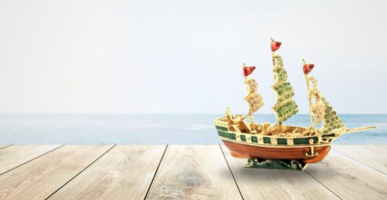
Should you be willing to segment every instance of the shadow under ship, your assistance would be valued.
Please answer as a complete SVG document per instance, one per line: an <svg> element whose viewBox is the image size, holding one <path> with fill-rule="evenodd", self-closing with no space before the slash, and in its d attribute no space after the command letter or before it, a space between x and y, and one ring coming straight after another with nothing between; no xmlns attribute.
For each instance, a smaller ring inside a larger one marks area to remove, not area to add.
<svg viewBox="0 0 387 200"><path fill-rule="evenodd" d="M220 138L228 149L233 157L248 159L248 164L244 167L249 168L260 168L279 169L302 170L306 168L307 164L320 162L328 153L331 147L331 143L341 135L348 133L371 129L377 127L371 126L351 129L347 129L336 113L319 91L317 87L317 81L308 73L314 68L314 64L307 64L303 63L303 69L307 83L310 111L311 125L306 127L283 125L282 123L294 115L298 112L298 105L291 99L294 94L293 90L289 82L287 82L287 74L283 66L283 61L281 56L274 52L281 46L281 42L276 42L272 39L271 45L273 62L274 84L271 88L275 91L276 97L276 104L272 107L277 118L277 123L273 125L267 122L260 124L254 123L252 114L258 110L263 106L263 99L257 92L258 86L254 79L246 78L254 71L255 67L249 67L243 66L243 71L245 78L245 83L248 95L245 99L249 105L250 110L246 116L240 115L230 115L230 109L227 108L225 117L217 118L215 124ZM317 125L323 123L321 129L316 129ZM245 117L250 117L250 123L246 122ZM310 89L310 81L313 87Z"/></svg>

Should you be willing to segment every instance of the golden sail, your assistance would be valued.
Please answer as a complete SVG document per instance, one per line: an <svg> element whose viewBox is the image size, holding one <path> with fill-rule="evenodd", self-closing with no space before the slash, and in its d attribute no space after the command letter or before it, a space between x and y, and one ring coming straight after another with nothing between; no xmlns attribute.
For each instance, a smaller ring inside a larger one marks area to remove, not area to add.
<svg viewBox="0 0 387 200"><path fill-rule="evenodd" d="M255 131L255 126L253 117L253 113L260 109L264 104L262 96L257 93L258 88L258 84L257 83L254 79L248 78L247 77L248 75L252 73L255 68L256 67L246 67L244 63L243 64L243 71L245 76L245 80L244 82L246 86L247 94L248 95L244 98L247 102L249 107L249 112L247 115L250 119L250 127L254 133Z"/></svg>
<svg viewBox="0 0 387 200"><path fill-rule="evenodd" d="M298 107L296 103L291 99L294 95L293 89L289 82L287 82L288 75L283 65L283 60L281 56L274 52L280 47L281 43L280 42L276 42L272 39L272 43L275 43L277 49L272 49L273 68L274 80L275 84L271 87L275 91L276 97L276 103L272 108L276 115L277 121L276 125L281 125L284 121L288 119L294 115L298 112Z"/></svg>
<svg viewBox="0 0 387 200"><path fill-rule="evenodd" d="M310 98L315 100L315 103L310 107L310 111L312 115L312 125L314 121L313 115L316 119L316 124L312 127L316 128L319 123L323 122L322 126L319 130L319 132L323 135L325 135L332 132L341 132L346 129L346 127L335 111L329 104L327 100L325 99L320 91L317 87L317 80L313 77L307 74L306 75L306 80L308 81L307 84L312 83L313 87L314 88L310 89L309 94Z"/></svg>

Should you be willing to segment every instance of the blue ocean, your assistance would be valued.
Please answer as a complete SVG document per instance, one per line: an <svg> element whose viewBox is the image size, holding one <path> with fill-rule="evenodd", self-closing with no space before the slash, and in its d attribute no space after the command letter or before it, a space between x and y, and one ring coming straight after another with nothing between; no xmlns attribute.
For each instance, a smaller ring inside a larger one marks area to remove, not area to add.
<svg viewBox="0 0 387 200"><path fill-rule="evenodd" d="M69 114L55 115L39 115L26 114L22 115L0 115L0 144L220 144L222 143L218 137L214 124L215 119L223 116L222 114L216 115L113 115L109 114L103 115L73 115ZM341 115L339 116L348 128L353 128L365 126L376 126L376 129L347 134L334 141L334 144L387 144L387 115ZM297 114L283 124L288 125L309 126L310 122L309 114ZM273 124L276 120L274 115L254 115L254 119L256 123L269 122Z"/></svg>

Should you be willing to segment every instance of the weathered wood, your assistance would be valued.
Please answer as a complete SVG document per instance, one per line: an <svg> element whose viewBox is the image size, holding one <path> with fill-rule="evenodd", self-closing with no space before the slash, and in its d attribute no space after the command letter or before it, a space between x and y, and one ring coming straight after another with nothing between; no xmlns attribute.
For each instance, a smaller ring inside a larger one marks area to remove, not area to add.
<svg viewBox="0 0 387 200"><path fill-rule="evenodd" d="M387 175L384 174L349 158L335 151L331 151L323 161L317 164L311 165L305 171L310 174L341 197L344 199L386 199L387 195Z"/></svg>
<svg viewBox="0 0 387 200"><path fill-rule="evenodd" d="M147 199L223 199L241 199L241 196L220 149L218 145L203 146L184 146L180 145L178 146L169 146L159 168L154 181L150 189Z"/></svg>
<svg viewBox="0 0 387 200"><path fill-rule="evenodd" d="M0 149L2 149L10 146L12 145L0 145Z"/></svg>
<svg viewBox="0 0 387 200"><path fill-rule="evenodd" d="M111 145L107 146L97 145L89 146L64 146L43 156L4 174L0 176L0 199L27 199L31 200L38 199L44 199L48 197L57 190L78 174L112 147Z"/></svg>
<svg viewBox="0 0 387 200"><path fill-rule="evenodd" d="M117 146L106 154L78 176L51 197L50 199L91 199L95 200L102 199L135 199L133 200L144 199L166 147L165 145L161 146Z"/></svg>
<svg viewBox="0 0 387 200"><path fill-rule="evenodd" d="M387 149L385 149L372 145L334 145L332 150L336 150L336 151L356 160L368 166L387 174Z"/></svg>
<svg viewBox="0 0 387 200"><path fill-rule="evenodd" d="M32 146L16 145L0 149L0 199L44 199L54 194L51 199L143 199L148 189L158 165L165 146L117 146L103 156L112 146L66 146L56 149L57 145L45 146ZM244 169L247 159L239 159L231 157L227 148L222 146L227 160L231 168L243 196L248 199L338 199L334 193L344 199L385 199L387 195L387 184L386 165L387 146L364 146L333 146L333 149L322 162L308 165L306 172L262 169ZM168 148L148 195L148 199L240 199L241 196L222 154L218 146L172 146ZM98 160L88 168L97 158Z"/></svg>
<svg viewBox="0 0 387 200"><path fill-rule="evenodd" d="M0 174L1 174L22 164L27 162L52 150L59 147L59 145L15 145L5 148L0 151Z"/></svg>
<svg viewBox="0 0 387 200"><path fill-rule="evenodd" d="M236 181L242 194L245 199L319 199L339 199L338 197L306 173L301 171L291 171L267 169L248 169L243 167L247 163L247 159L234 158L230 154L228 148L222 145L221 147L233 173Z"/></svg>

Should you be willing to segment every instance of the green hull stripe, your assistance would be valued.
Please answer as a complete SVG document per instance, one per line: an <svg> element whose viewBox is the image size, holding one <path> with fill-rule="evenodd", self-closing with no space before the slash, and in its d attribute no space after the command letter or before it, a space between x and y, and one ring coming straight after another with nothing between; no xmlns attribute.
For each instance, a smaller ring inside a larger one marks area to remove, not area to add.
<svg viewBox="0 0 387 200"><path fill-rule="evenodd" d="M282 145L287 145L287 139L277 139L277 144Z"/></svg>
<svg viewBox="0 0 387 200"><path fill-rule="evenodd" d="M231 133L219 130L218 131L219 136L224 137L235 140L236 138L236 134L235 133Z"/></svg>
<svg viewBox="0 0 387 200"><path fill-rule="evenodd" d="M228 128L220 126L216 126L216 129L224 131L228 131Z"/></svg>
<svg viewBox="0 0 387 200"><path fill-rule="evenodd" d="M299 138L293 139L294 144L310 144L309 141L311 138L314 140L314 143L317 143L318 139L317 137L312 137L308 138Z"/></svg>
<svg viewBox="0 0 387 200"><path fill-rule="evenodd" d="M308 140L313 139L314 144L316 144L318 140L318 137L308 137L306 138L294 138L293 141L294 145L306 144L308 145L310 144ZM234 140L236 140L236 134L234 133L232 133L218 129L218 134L219 136ZM288 145L287 140L288 139L282 138L277 138L277 144L280 145ZM271 144L271 138L269 137L263 137L263 143L266 144ZM258 141L257 136L251 136L251 142L254 143L258 143ZM241 141L246 141L246 135L241 134Z"/></svg>

